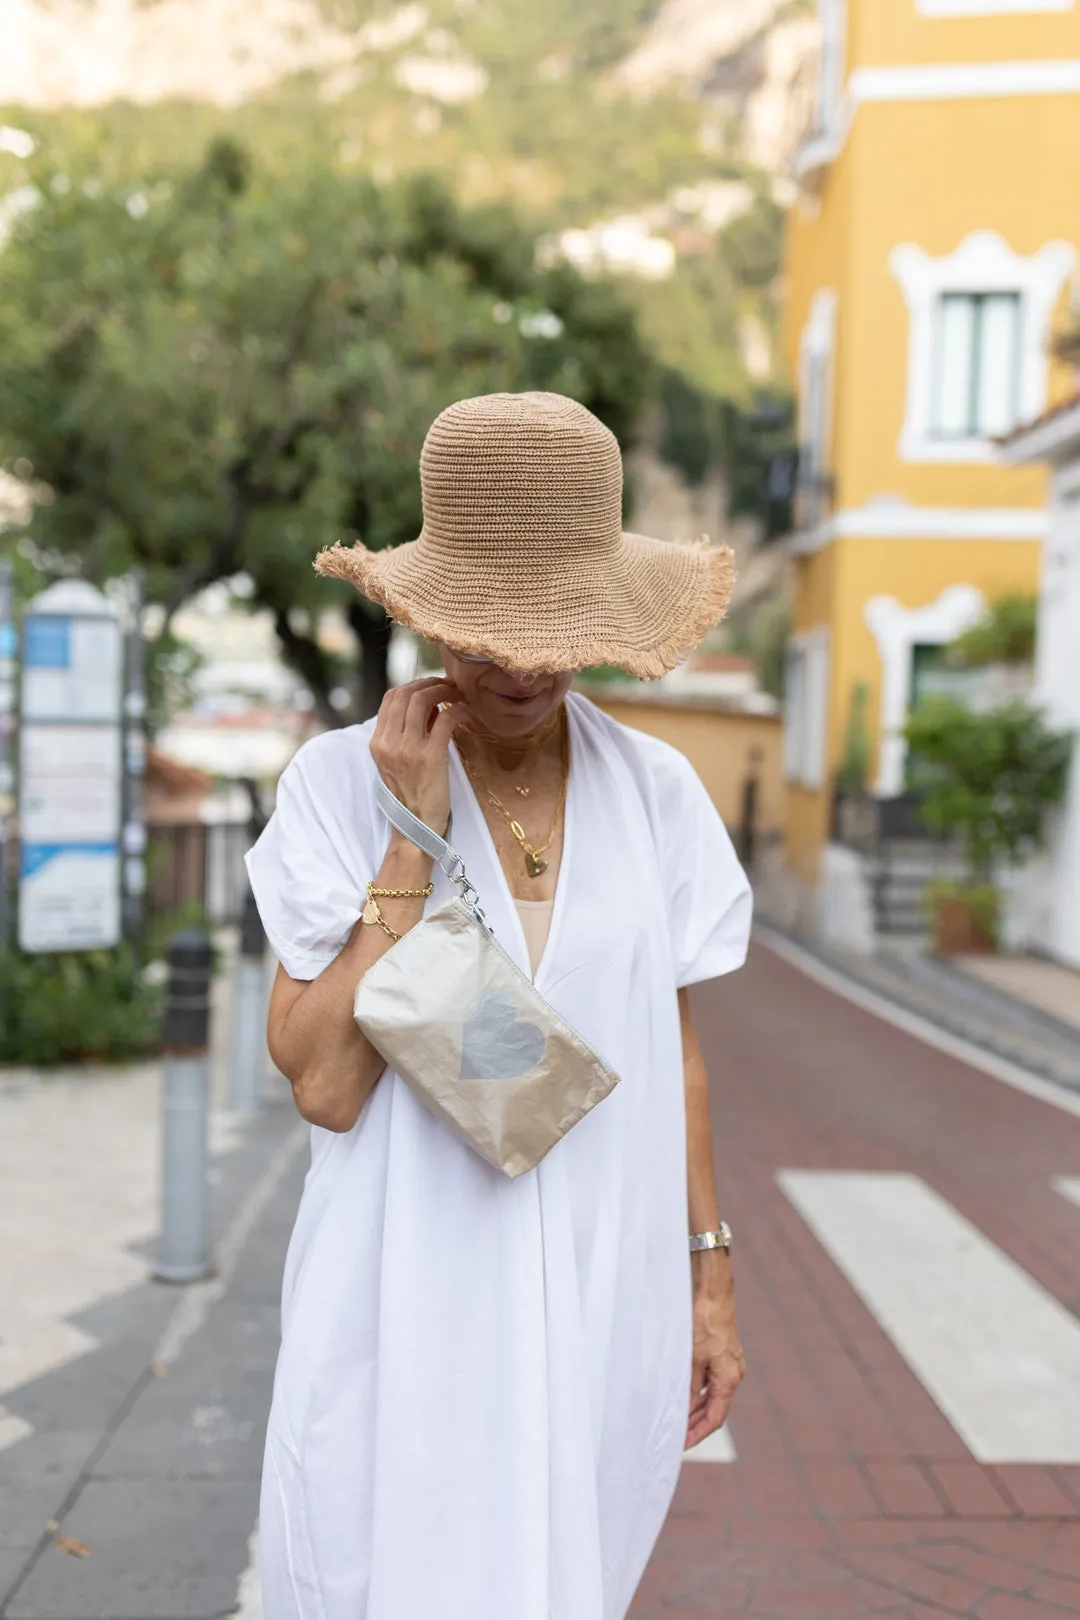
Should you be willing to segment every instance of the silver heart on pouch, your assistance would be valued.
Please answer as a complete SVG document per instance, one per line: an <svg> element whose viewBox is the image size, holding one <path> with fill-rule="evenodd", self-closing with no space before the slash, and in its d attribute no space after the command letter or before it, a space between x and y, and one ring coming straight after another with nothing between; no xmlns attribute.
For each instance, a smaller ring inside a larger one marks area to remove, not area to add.
<svg viewBox="0 0 1080 1620"><path fill-rule="evenodd" d="M464 1023L460 1076L461 1080L480 1079L511 1079L528 1073L542 1058L548 1039L539 1026L517 1016L517 1009L511 997L503 992L490 991L478 995L469 1006Z"/></svg>

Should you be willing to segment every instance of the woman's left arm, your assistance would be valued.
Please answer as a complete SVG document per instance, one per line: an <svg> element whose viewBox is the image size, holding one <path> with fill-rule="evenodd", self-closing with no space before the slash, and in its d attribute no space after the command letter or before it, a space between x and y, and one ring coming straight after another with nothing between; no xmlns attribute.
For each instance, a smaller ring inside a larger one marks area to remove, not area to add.
<svg viewBox="0 0 1080 1620"><path fill-rule="evenodd" d="M745 1368L735 1311L730 1256L722 1249L695 1252L691 1258L693 1277L693 1361L686 1449L691 1448L723 1424ZM706 1067L690 1011L688 990L679 989L679 1001L686 1099L689 1232L716 1231L719 1221Z"/></svg>

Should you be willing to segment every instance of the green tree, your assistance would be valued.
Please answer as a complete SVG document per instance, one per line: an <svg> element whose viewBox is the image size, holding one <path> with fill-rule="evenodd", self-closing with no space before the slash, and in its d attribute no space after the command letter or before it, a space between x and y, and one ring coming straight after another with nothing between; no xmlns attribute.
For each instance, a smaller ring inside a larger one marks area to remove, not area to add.
<svg viewBox="0 0 1080 1620"><path fill-rule="evenodd" d="M237 145L218 139L195 168L102 185L93 172L51 162L32 172L39 203L20 217L0 261L0 465L27 467L39 491L27 537L45 559L77 560L88 578L100 580L139 562L167 626L177 607L207 584L245 572L253 582L252 605L270 610L284 656L309 685L325 723L341 722L329 695L343 675L314 632L317 615L337 595L361 651L356 709L370 713L385 689L386 617L346 588L316 579L310 563L319 547L350 532L376 548L413 538L421 526L418 451L430 419L455 398L498 389L551 388L581 399L626 440L648 389L649 368L632 314L607 284L586 282L566 268L537 272L531 239L505 209L465 210L429 178L383 188L313 158L285 180L261 174Z"/></svg>

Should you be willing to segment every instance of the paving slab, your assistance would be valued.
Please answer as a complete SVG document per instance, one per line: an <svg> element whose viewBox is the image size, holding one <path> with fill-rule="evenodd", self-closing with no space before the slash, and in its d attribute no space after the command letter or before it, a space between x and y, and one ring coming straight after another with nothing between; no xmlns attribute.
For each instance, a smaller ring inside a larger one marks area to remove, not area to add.
<svg viewBox="0 0 1080 1620"><path fill-rule="evenodd" d="M248 1480L259 1477L278 1338L278 1309L275 1301L228 1296L216 1310L207 1331L197 1337L165 1378L152 1378L140 1396L137 1405L93 1465L94 1478L142 1478L152 1490L161 1479L194 1477Z"/></svg>
<svg viewBox="0 0 1080 1620"><path fill-rule="evenodd" d="M239 1582L247 1561L246 1544L257 1509L257 1481L157 1480L149 1491L144 1480L91 1480L63 1524L63 1533L90 1548L89 1558L67 1555L50 1546L5 1612L10 1620L207 1620L233 1611Z"/></svg>

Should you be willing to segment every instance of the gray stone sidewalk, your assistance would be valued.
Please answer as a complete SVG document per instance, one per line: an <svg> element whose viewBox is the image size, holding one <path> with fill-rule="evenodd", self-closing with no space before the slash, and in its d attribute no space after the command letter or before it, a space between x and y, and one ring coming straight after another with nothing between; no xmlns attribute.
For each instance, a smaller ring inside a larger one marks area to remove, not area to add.
<svg viewBox="0 0 1080 1620"><path fill-rule="evenodd" d="M20 1081L9 1074L0 1081L0 1132L13 1121L45 1145L40 1118L109 1107L128 1133L133 1162L130 1188L116 1161L104 1165L117 1197L103 1200L98 1186L67 1193L71 1219L34 1231L33 1209L24 1235L34 1262L21 1268L9 1257L18 1210L1 1209L9 1260L0 1252L0 1296L12 1306L0 1311L0 1359L11 1348L14 1377L41 1364L39 1376L0 1383L0 1617L11 1620L205 1620L236 1612L256 1516L261 1449L277 1344L281 1266L307 1161L305 1128L297 1119L284 1081L256 1119L246 1124L218 1115L212 1193L216 1275L181 1289L149 1281L148 1193L155 1185L146 1164L145 1115L156 1096L156 1075L141 1072L108 1080L99 1076ZM87 1135L87 1155L115 1159L117 1128ZM97 1232L85 1228L95 1199L101 1212ZM81 1307L60 1317L66 1290ZM95 1236L104 1254L94 1270ZM62 1204L66 1190L53 1184L53 1196ZM16 1155L9 1130L3 1149Z"/></svg>
<svg viewBox="0 0 1080 1620"><path fill-rule="evenodd" d="M920 944L902 941L881 944L873 955L838 949L804 932L785 936L852 980L947 1031L1056 1084L1080 1091L1080 1032L957 965L928 955ZM764 938L770 928L783 937L786 933L766 918Z"/></svg>

